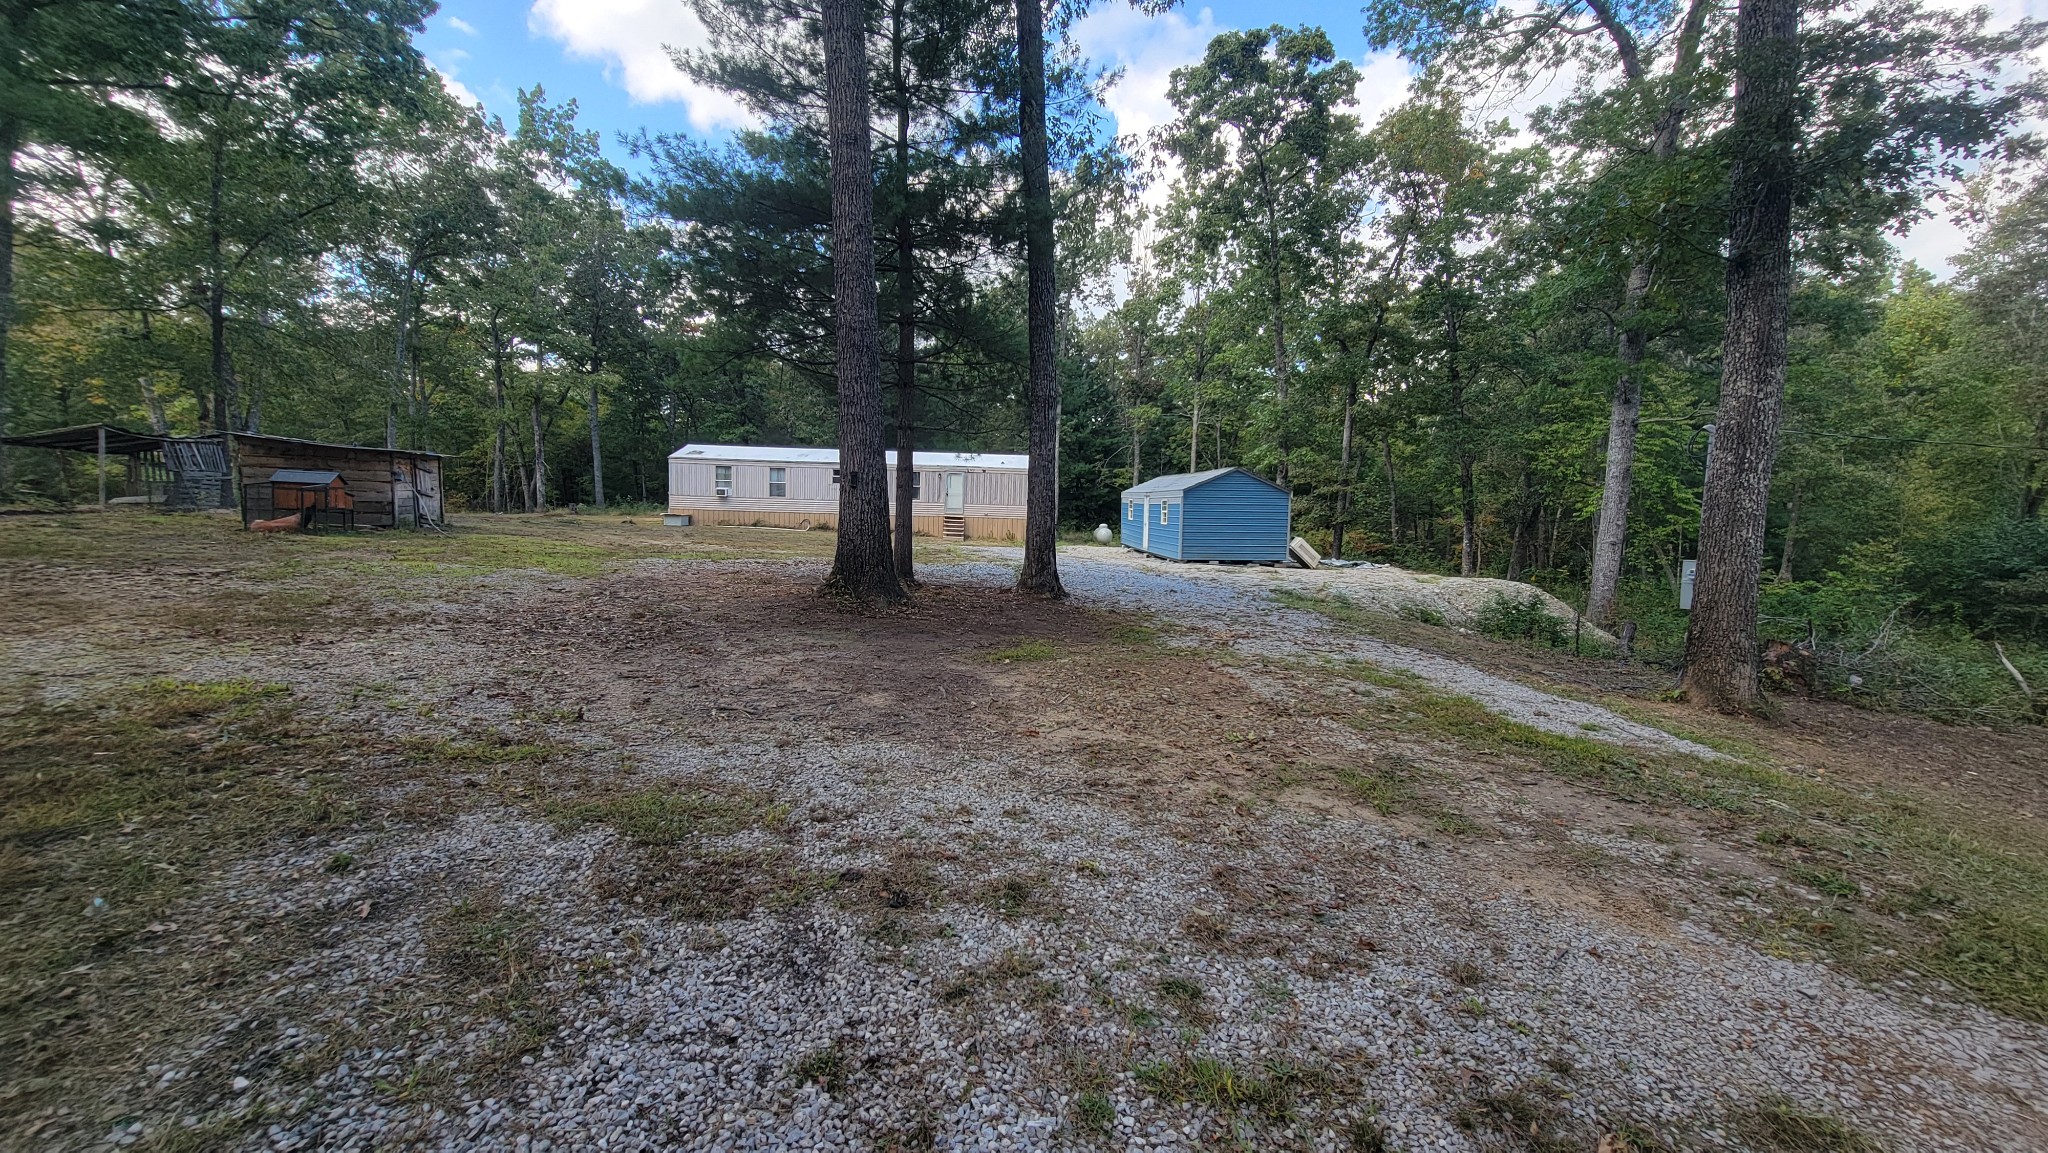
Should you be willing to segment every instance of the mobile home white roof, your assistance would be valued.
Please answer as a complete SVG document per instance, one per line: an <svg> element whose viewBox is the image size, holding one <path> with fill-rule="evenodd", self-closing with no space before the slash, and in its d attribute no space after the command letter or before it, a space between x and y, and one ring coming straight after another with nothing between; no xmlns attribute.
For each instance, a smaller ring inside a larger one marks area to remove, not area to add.
<svg viewBox="0 0 2048 1153"><path fill-rule="evenodd" d="M717 462L786 463L838 465L840 455L835 448L819 448L686 444L671 454L670 458ZM914 468L924 469L971 468L975 469L1024 471L1028 466L1028 454L936 452L919 451L914 454ZM892 450L884 453L889 465L894 466L897 454Z"/></svg>

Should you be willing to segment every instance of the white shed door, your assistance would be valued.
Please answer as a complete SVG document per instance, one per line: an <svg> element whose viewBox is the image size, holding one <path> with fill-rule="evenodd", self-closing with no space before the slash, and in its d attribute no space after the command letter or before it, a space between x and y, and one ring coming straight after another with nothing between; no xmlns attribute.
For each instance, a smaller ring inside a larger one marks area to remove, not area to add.
<svg viewBox="0 0 2048 1153"><path fill-rule="evenodd" d="M1143 515L1141 521L1142 528L1141 537L1141 546L1144 550L1149 551L1149 539L1152 516L1151 517L1152 504L1148 500L1142 504Z"/></svg>

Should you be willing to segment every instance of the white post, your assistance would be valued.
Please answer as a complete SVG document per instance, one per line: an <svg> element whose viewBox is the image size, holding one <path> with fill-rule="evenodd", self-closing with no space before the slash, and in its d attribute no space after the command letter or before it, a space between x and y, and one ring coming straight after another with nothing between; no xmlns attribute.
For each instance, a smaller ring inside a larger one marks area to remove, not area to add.
<svg viewBox="0 0 2048 1153"><path fill-rule="evenodd" d="M107 484L107 461L106 428L102 423L97 430L98 493L100 511L105 512L108 507Z"/></svg>

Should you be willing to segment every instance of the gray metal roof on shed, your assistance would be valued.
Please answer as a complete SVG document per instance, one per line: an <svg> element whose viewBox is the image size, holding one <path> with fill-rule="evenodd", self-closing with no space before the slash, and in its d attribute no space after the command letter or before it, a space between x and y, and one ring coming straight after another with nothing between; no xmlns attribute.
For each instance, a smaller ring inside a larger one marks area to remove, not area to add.
<svg viewBox="0 0 2048 1153"><path fill-rule="evenodd" d="M335 471L292 469L277 469L269 479L269 483L278 484L313 486L323 487L331 484L340 477L340 473Z"/></svg>
<svg viewBox="0 0 2048 1153"><path fill-rule="evenodd" d="M1273 482L1239 466L1230 466L1201 472L1165 475L1153 478L1125 490L1124 496L1171 496L1180 494L1231 473L1241 473L1282 492L1287 491Z"/></svg>
<svg viewBox="0 0 2048 1153"><path fill-rule="evenodd" d="M162 450L166 436L136 432L117 426L105 424L86 424L46 430L36 433L0 437L0 444L94 453L100 446L103 431L105 448L110 454L133 455Z"/></svg>

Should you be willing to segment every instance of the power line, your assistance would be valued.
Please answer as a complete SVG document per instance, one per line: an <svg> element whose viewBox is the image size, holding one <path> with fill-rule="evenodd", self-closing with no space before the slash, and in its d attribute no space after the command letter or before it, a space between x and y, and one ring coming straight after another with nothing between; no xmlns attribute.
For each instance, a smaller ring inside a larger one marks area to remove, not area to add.
<svg viewBox="0 0 2048 1153"><path fill-rule="evenodd" d="M1789 427L1786 431L1801 435L1865 440L1913 445L1933 445L1980 448L2008 452L2022 452L2048 454L2048 448L2022 444L2003 444L1934 438L1906 438Z"/></svg>

